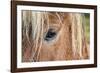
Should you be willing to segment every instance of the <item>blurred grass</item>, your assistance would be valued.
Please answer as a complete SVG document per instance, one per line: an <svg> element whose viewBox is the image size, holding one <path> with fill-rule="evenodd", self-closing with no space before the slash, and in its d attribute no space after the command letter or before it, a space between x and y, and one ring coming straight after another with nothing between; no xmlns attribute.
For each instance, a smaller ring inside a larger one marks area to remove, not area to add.
<svg viewBox="0 0 100 73"><path fill-rule="evenodd" d="M90 14L86 13L85 14L85 33L87 42L90 43Z"/></svg>

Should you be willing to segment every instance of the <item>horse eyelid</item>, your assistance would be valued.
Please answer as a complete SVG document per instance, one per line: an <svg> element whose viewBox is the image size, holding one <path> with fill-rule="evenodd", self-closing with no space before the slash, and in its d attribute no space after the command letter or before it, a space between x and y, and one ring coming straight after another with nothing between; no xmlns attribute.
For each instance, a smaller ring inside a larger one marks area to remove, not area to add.
<svg viewBox="0 0 100 73"><path fill-rule="evenodd" d="M52 29L49 29L48 32L47 32L45 37L44 40L49 41L53 40L56 36L57 32Z"/></svg>

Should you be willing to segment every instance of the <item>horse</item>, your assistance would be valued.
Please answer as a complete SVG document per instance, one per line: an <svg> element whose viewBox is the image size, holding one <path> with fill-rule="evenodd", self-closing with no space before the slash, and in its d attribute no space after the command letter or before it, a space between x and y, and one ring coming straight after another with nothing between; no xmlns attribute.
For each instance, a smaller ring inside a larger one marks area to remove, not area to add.
<svg viewBox="0 0 100 73"><path fill-rule="evenodd" d="M85 22L84 13L65 12L57 12L41 11L23 10L22 13L22 62L33 62L50 61L61 61L74 60L78 60L89 59L89 49L87 44L85 32L84 27Z"/></svg>

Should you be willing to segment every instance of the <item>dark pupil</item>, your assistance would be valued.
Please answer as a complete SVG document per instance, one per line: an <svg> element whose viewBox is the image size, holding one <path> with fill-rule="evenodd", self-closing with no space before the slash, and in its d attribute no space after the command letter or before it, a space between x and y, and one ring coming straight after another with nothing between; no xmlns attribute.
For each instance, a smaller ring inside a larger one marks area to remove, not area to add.
<svg viewBox="0 0 100 73"><path fill-rule="evenodd" d="M45 40L49 41L53 39L55 36L56 34L57 33L52 30L54 29L49 29L46 35Z"/></svg>

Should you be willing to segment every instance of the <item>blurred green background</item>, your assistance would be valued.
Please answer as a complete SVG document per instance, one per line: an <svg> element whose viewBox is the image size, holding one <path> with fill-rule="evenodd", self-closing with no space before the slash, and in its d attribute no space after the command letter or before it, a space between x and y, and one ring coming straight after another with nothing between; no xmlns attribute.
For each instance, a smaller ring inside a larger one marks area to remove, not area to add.
<svg viewBox="0 0 100 73"><path fill-rule="evenodd" d="M83 14L85 15L85 33L87 42L90 43L90 14L88 13Z"/></svg>

